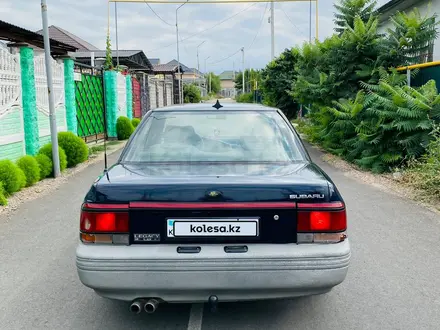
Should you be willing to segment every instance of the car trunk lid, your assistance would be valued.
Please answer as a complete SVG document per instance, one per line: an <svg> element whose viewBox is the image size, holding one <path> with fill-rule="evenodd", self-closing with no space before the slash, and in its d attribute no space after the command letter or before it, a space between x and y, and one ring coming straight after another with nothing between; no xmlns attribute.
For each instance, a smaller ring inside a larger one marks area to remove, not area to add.
<svg viewBox="0 0 440 330"><path fill-rule="evenodd" d="M329 191L327 181L318 168L306 163L284 165L264 164L241 165L232 167L228 165L202 166L162 165L164 166L129 166L117 165L110 170L107 176L97 182L90 197L101 203L129 203L130 229L130 244L185 243L197 244L210 243L245 243L249 242L270 243L289 243L296 242L296 231L297 221L296 202L303 200L324 202L329 200Z"/></svg>

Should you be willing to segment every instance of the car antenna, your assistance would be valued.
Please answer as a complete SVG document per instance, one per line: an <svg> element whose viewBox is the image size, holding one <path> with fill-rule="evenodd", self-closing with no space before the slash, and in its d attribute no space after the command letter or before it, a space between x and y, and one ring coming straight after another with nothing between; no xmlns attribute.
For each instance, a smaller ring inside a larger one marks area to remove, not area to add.
<svg viewBox="0 0 440 330"><path fill-rule="evenodd" d="M219 102L218 98L217 101L213 107L217 109L217 110L221 108L222 107L223 107Z"/></svg>
<svg viewBox="0 0 440 330"><path fill-rule="evenodd" d="M106 140L108 139L104 138L104 170L105 174L108 170L107 151L107 147Z"/></svg>

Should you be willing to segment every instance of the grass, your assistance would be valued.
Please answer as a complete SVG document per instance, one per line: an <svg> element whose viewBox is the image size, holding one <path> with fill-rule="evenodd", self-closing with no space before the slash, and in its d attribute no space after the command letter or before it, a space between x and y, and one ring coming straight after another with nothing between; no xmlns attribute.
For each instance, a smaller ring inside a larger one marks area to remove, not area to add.
<svg viewBox="0 0 440 330"><path fill-rule="evenodd" d="M104 152L105 148L103 144L99 144L101 145L97 145L89 147L89 155L95 155L99 153ZM112 146L118 145L122 142L120 141L107 141L106 143L107 147Z"/></svg>

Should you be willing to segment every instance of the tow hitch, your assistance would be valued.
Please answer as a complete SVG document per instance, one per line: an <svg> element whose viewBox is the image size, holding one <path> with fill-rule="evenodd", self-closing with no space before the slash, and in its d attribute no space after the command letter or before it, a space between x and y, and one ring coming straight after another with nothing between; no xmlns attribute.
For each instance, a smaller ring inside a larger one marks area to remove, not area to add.
<svg viewBox="0 0 440 330"><path fill-rule="evenodd" d="M211 312L215 312L217 311L218 301L218 297L214 295L211 295L208 300L208 303L210 307Z"/></svg>

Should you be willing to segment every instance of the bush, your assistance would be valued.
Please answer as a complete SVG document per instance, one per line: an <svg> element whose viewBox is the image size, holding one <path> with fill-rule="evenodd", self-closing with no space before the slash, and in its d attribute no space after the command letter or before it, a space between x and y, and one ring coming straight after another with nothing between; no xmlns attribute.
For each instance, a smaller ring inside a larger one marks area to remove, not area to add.
<svg viewBox="0 0 440 330"><path fill-rule="evenodd" d="M64 171L66 169L67 165L67 157L65 152L63 148L59 146L60 171ZM50 159L53 163L52 154L52 143L49 143L45 145L39 150L39 154L41 154L45 155L50 158ZM53 165L50 172L50 176L54 176L53 169Z"/></svg>
<svg viewBox="0 0 440 330"><path fill-rule="evenodd" d="M428 146L426 154L419 159L411 163L409 167L404 172L403 181L414 188L422 190L426 192L425 194L418 194L421 200L428 199L434 199L440 202L440 127L436 127L432 133L433 138Z"/></svg>
<svg viewBox="0 0 440 330"><path fill-rule="evenodd" d="M184 85L183 89L184 99L184 103L200 103L201 99L202 101L200 89L194 84L190 84L188 85Z"/></svg>
<svg viewBox="0 0 440 330"><path fill-rule="evenodd" d="M129 138L134 131L134 128L129 118L122 116L117 119L117 123L116 127L118 140L125 140Z"/></svg>
<svg viewBox="0 0 440 330"><path fill-rule="evenodd" d="M17 167L18 178L19 184L19 190L20 190L26 187L27 180L26 176L24 172L21 168Z"/></svg>
<svg viewBox="0 0 440 330"><path fill-rule="evenodd" d="M35 156L35 158L39 166L40 172L40 180L41 180L48 177L51 173L53 169L53 164L51 158L43 154L39 154Z"/></svg>
<svg viewBox="0 0 440 330"><path fill-rule="evenodd" d="M244 93L246 94L241 94L237 97L236 101L239 103L253 103L254 101L254 97L253 93Z"/></svg>
<svg viewBox="0 0 440 330"><path fill-rule="evenodd" d="M73 167L87 160L89 155L89 150L84 140L77 136L71 132L59 132L58 135L58 143L61 148L65 151L67 158L67 167Z"/></svg>
<svg viewBox="0 0 440 330"><path fill-rule="evenodd" d="M140 120L137 118L133 118L131 122L132 122L133 127L135 128L140 124Z"/></svg>
<svg viewBox="0 0 440 330"><path fill-rule="evenodd" d="M21 184L22 184L20 176L19 169L12 161L8 160L0 160L0 182L2 182L6 195L11 195L21 189Z"/></svg>
<svg viewBox="0 0 440 330"><path fill-rule="evenodd" d="M5 189L4 190L3 184L4 183L0 182L0 204L1 206L5 206L9 203L7 201Z"/></svg>
<svg viewBox="0 0 440 330"><path fill-rule="evenodd" d="M24 172L26 179L26 187L29 187L33 185L40 180L40 169L39 165L37 161L34 157L28 155L20 158L17 162L17 166Z"/></svg>

